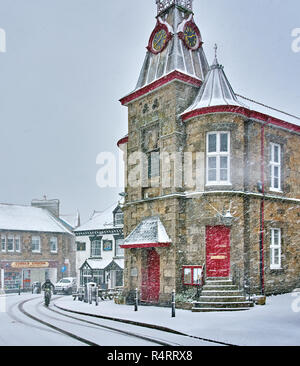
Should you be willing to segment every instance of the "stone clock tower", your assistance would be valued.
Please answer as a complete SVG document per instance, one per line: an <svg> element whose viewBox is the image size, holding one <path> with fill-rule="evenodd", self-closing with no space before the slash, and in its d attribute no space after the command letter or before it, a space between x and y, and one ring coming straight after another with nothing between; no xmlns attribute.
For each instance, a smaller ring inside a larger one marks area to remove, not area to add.
<svg viewBox="0 0 300 366"><path fill-rule="evenodd" d="M185 134L184 127L180 120L180 114L189 107L194 100L208 71L208 65L203 48L203 41L199 29L194 20L192 5L192 0L157 0L157 12L156 23L149 39L146 55L135 90L120 100L122 104L128 107L128 135L119 141L118 146L126 151L127 159L126 167L127 171L126 198L124 206L124 236L131 234L124 243L125 253L125 293L130 299L130 293L136 288L140 289L142 301L164 303L169 301L172 290L176 288L176 269L183 237L185 230L181 215L184 211L184 203L177 193L183 190L183 176L180 172L181 164L176 164L180 158L185 142ZM166 164L162 164L162 156L166 157Z"/></svg>
<svg viewBox="0 0 300 366"><path fill-rule="evenodd" d="M251 305L242 294L275 294L289 291L299 286L300 261L299 252L300 183L299 172L300 119L236 94L217 59L217 47L214 61L209 68L204 52L202 36L194 18L191 0L157 0L156 24L149 36L146 55L135 90L120 100L128 109L128 134L117 143L124 152L126 169L124 213L125 286L124 294L129 303L137 287L142 302L164 304L170 303L172 291L188 293L206 279L207 288L201 300L194 303L194 311L209 311L223 308L240 310Z"/></svg>

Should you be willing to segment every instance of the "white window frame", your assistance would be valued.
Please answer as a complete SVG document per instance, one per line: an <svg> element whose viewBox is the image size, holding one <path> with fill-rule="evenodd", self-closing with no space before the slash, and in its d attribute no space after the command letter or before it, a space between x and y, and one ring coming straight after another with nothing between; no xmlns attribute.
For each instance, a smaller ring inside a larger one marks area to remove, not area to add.
<svg viewBox="0 0 300 366"><path fill-rule="evenodd" d="M270 163L269 161L270 167L270 173L271 177L270 188L271 191L280 192L282 192L281 182L282 174L282 167L281 163L282 157L281 159L282 150L281 145L275 143L271 143L270 146L271 153L270 156ZM276 178L274 172L276 167L277 169L278 167L278 187L274 187L274 183L275 179ZM278 162L275 161L275 147L278 147Z"/></svg>
<svg viewBox="0 0 300 366"><path fill-rule="evenodd" d="M51 237L50 240L50 252L53 253L57 253L58 251L58 241L57 237ZM55 241L55 249L52 248L53 241Z"/></svg>
<svg viewBox="0 0 300 366"><path fill-rule="evenodd" d="M21 237L19 236L15 236L14 240L14 244L15 250L18 254L19 253L21 252ZM19 243L19 247L17 247L16 243L18 242Z"/></svg>
<svg viewBox="0 0 300 366"><path fill-rule="evenodd" d="M1 252L6 252L6 247L7 249L6 242L6 237L5 235L1 235ZM3 244L3 240L4 242L4 247Z"/></svg>
<svg viewBox="0 0 300 366"><path fill-rule="evenodd" d="M41 253L41 240L40 236L32 236L31 241L32 253ZM33 242L34 240L38 240L39 244L37 245L39 245L39 249L33 249Z"/></svg>
<svg viewBox="0 0 300 366"><path fill-rule="evenodd" d="M115 241L115 256L118 257L124 257L124 248L121 248L120 245L122 245L124 243L124 239L122 238L116 238ZM122 242L118 246L118 241Z"/></svg>
<svg viewBox="0 0 300 366"><path fill-rule="evenodd" d="M124 217L122 212L116 212L115 215L115 225L123 225L124 223Z"/></svg>
<svg viewBox="0 0 300 366"><path fill-rule="evenodd" d="M15 250L14 240L14 236L10 235L8 236L7 237L6 244L7 252L10 253L14 252ZM8 244L11 239L12 241L12 249L9 249Z"/></svg>
<svg viewBox="0 0 300 366"><path fill-rule="evenodd" d="M270 254L270 268L273 269L281 269L281 250L282 252L281 245L281 240L282 236L281 229L279 228L272 228L271 231L271 235ZM275 250L278 250L278 263L275 263L274 258L275 260ZM275 243L275 232L278 232L278 243Z"/></svg>
<svg viewBox="0 0 300 366"><path fill-rule="evenodd" d="M230 167L231 163L230 154L230 131L215 131L213 132L208 132L206 136L206 146L207 144L206 151L206 186L225 185L231 185L231 171ZM214 157L216 158L216 181L209 181L209 159ZM220 178L220 174L221 170L220 163L222 157L226 157L228 166L227 167L227 180L223 182ZM220 143L221 139L220 138L221 134L226 134L228 138L227 145L228 143L228 152L220 152ZM209 136L216 135L216 152L209 152Z"/></svg>
<svg viewBox="0 0 300 366"><path fill-rule="evenodd" d="M91 241L91 258L100 258L102 253L102 240L98 239L94 239L96 240ZM94 246L97 241L97 247ZM98 253L99 251L99 255Z"/></svg>

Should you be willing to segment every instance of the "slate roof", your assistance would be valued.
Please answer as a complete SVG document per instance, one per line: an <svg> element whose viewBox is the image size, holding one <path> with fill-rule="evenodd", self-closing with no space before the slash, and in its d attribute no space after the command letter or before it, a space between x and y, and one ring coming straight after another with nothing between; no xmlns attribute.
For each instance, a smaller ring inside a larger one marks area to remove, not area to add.
<svg viewBox="0 0 300 366"><path fill-rule="evenodd" d="M95 212L89 220L74 230L74 233L82 232L87 231L94 231L105 230L110 229L121 228L124 226L122 225L114 225L113 212L114 208L118 207L116 202L115 204L109 207L109 208L102 212Z"/></svg>
<svg viewBox="0 0 300 366"><path fill-rule="evenodd" d="M73 234L60 221L46 209L29 206L16 205L8 204L0 204L0 230L15 231L28 231L39 232L60 233L64 233Z"/></svg>
<svg viewBox="0 0 300 366"><path fill-rule="evenodd" d="M162 23L165 24L173 35L166 48L161 52L157 54L147 51L143 66L135 90L137 90L167 75L176 70L203 81L208 71L209 66L204 51L202 46L196 51L190 51L185 47L179 37L178 33L182 30L185 23L192 18L193 13L190 15L190 19L186 19L183 12L182 12L176 7L174 7L157 19Z"/></svg>
<svg viewBox="0 0 300 366"><path fill-rule="evenodd" d="M203 83L196 98L192 105L182 114L184 114L190 111L211 106L226 105L239 106L246 107L243 103L238 100L234 92L230 83L225 75L223 66L219 64L219 63L216 57Z"/></svg>

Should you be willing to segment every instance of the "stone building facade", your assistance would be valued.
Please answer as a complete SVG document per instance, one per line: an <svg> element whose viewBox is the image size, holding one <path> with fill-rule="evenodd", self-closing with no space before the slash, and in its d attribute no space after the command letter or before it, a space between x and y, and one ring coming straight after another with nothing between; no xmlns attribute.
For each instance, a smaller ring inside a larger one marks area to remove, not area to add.
<svg viewBox="0 0 300 366"><path fill-rule="evenodd" d="M249 294L275 294L290 291L300 284L300 119L267 107L235 94L216 56L213 63L209 68L204 54L200 32L194 20L190 1L158 1L157 24L150 38L146 57L136 89L121 100L122 105L128 106L128 135L117 143L125 153L126 169L126 196L124 205L125 293L129 302L135 288L140 289L142 301L165 304L170 302L172 290L180 292L197 285L204 277L231 278Z"/></svg>
<svg viewBox="0 0 300 366"><path fill-rule="evenodd" d="M30 290L33 282L39 282L44 283L48 277L54 283L63 277L75 277L75 236L59 219L46 209L36 207L0 204L0 236L1 240L0 257L0 286L2 290L9 291L15 291L20 287L22 291Z"/></svg>

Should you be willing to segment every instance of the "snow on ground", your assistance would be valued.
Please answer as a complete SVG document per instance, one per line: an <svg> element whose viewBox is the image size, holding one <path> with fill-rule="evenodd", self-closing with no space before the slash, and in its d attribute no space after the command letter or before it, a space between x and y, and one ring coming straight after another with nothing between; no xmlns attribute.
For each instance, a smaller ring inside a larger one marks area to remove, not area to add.
<svg viewBox="0 0 300 366"><path fill-rule="evenodd" d="M151 324L167 327L190 335L243 346L300 346L300 292L268 297L266 306L256 306L247 311L219 313L215 312L209 313L193 313L189 311L176 309L176 318L171 318L171 308L166 308L146 306L139 306L138 312L135 312L133 306L123 305L118 305L111 301L101 301L98 307L93 303L92 305L78 301L73 301L72 297L68 296L55 301L56 304L66 309L101 315Z"/></svg>
<svg viewBox="0 0 300 366"><path fill-rule="evenodd" d="M82 343L34 321L23 314L18 309L19 303L25 300L30 300L35 298L39 300L42 295L22 294L20 296L11 294L9 295L0 295L0 302L4 303L4 308L0 314L0 347L5 346L74 346L82 346ZM5 298L5 303L3 302Z"/></svg>

